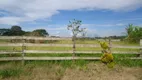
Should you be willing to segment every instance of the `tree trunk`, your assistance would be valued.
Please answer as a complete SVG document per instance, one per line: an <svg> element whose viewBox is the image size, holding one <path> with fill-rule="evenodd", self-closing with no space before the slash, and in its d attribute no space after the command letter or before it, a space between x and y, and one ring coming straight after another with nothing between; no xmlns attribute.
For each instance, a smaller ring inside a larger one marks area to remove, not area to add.
<svg viewBox="0 0 142 80"><path fill-rule="evenodd" d="M76 45L75 46L76 42L76 36L73 36L73 40L72 38L73 42L73 55L72 53L73 59L75 57Z"/></svg>

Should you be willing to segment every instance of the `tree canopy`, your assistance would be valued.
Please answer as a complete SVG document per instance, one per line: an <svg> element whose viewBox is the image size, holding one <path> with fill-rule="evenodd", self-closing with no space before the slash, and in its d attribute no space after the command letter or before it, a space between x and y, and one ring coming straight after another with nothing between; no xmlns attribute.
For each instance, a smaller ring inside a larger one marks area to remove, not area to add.
<svg viewBox="0 0 142 80"><path fill-rule="evenodd" d="M10 29L8 29L2 28L4 29L0 29L0 36L5 35L10 32Z"/></svg>
<svg viewBox="0 0 142 80"><path fill-rule="evenodd" d="M49 36L48 32L44 29L37 29L31 32L23 31L21 27L16 25L13 26L9 29L3 29L5 28L0 29L0 36L23 36L21 35L28 36Z"/></svg>
<svg viewBox="0 0 142 80"><path fill-rule="evenodd" d="M44 29L37 29L32 32L33 34L33 36L49 36L48 32Z"/></svg>
<svg viewBox="0 0 142 80"><path fill-rule="evenodd" d="M69 25L68 25L67 29L72 31L73 36L76 37L79 32L83 32L87 29L85 28L81 28L80 30L81 23L82 21L81 20L77 20L73 19L74 20L69 21ZM85 34L86 33L82 34L85 35Z"/></svg>
<svg viewBox="0 0 142 80"><path fill-rule="evenodd" d="M11 31L18 31L18 32L22 31L21 27L16 25L15 25L11 27Z"/></svg>
<svg viewBox="0 0 142 80"><path fill-rule="evenodd" d="M12 26L10 30L12 30L10 32L11 36L19 36L24 35L24 31L21 30L23 29L19 26L15 25L16 26Z"/></svg>
<svg viewBox="0 0 142 80"><path fill-rule="evenodd" d="M132 25L134 24L129 24L126 28L127 36L126 40L128 40L130 42L134 42L135 43L140 41L141 38L142 40L142 27L136 26Z"/></svg>

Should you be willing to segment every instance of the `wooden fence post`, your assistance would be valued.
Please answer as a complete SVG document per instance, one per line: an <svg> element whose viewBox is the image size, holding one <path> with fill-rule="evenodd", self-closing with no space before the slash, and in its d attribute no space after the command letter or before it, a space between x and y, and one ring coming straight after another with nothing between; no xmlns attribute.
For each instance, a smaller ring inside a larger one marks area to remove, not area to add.
<svg viewBox="0 0 142 80"><path fill-rule="evenodd" d="M26 64L25 63L25 59L24 61L25 52L24 54L25 47L24 42L25 44L25 39L23 37L22 42L22 65Z"/></svg>
<svg viewBox="0 0 142 80"><path fill-rule="evenodd" d="M111 46L112 48L111 38L109 38L109 51L111 54Z"/></svg>

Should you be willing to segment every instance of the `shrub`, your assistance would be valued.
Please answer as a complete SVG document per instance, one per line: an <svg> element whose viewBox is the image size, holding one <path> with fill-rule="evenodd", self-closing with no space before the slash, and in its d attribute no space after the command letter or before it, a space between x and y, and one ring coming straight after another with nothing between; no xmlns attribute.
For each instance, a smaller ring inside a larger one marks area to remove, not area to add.
<svg viewBox="0 0 142 80"><path fill-rule="evenodd" d="M113 55L110 53L104 53L102 56L101 61L104 63L109 63L113 61Z"/></svg>
<svg viewBox="0 0 142 80"><path fill-rule="evenodd" d="M101 61L106 64L108 64L106 65L110 68L113 68L114 66L113 57L112 53L109 52L111 52L107 43L105 42L100 42L99 40L100 45L102 49L103 55L101 57Z"/></svg>

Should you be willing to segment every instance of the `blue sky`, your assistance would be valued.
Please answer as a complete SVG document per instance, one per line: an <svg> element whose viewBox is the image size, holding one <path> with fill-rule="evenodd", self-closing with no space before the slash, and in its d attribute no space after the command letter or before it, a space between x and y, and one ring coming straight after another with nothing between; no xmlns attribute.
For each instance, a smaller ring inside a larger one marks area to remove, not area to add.
<svg viewBox="0 0 142 80"><path fill-rule="evenodd" d="M40 29L42 28L48 30L46 31L51 35L63 36L68 37L66 36L71 36L71 32L67 30L67 26L69 22L69 20L75 19L80 20L82 20L82 24L81 27L83 28L87 28L87 36L103 36L124 35L125 29L126 26L131 23L138 26L142 26L142 0L92 0L69 0L71 1L65 0L0 0L0 28L9 28L13 25L17 25L21 26L23 30L27 31L31 31L36 29Z"/></svg>

